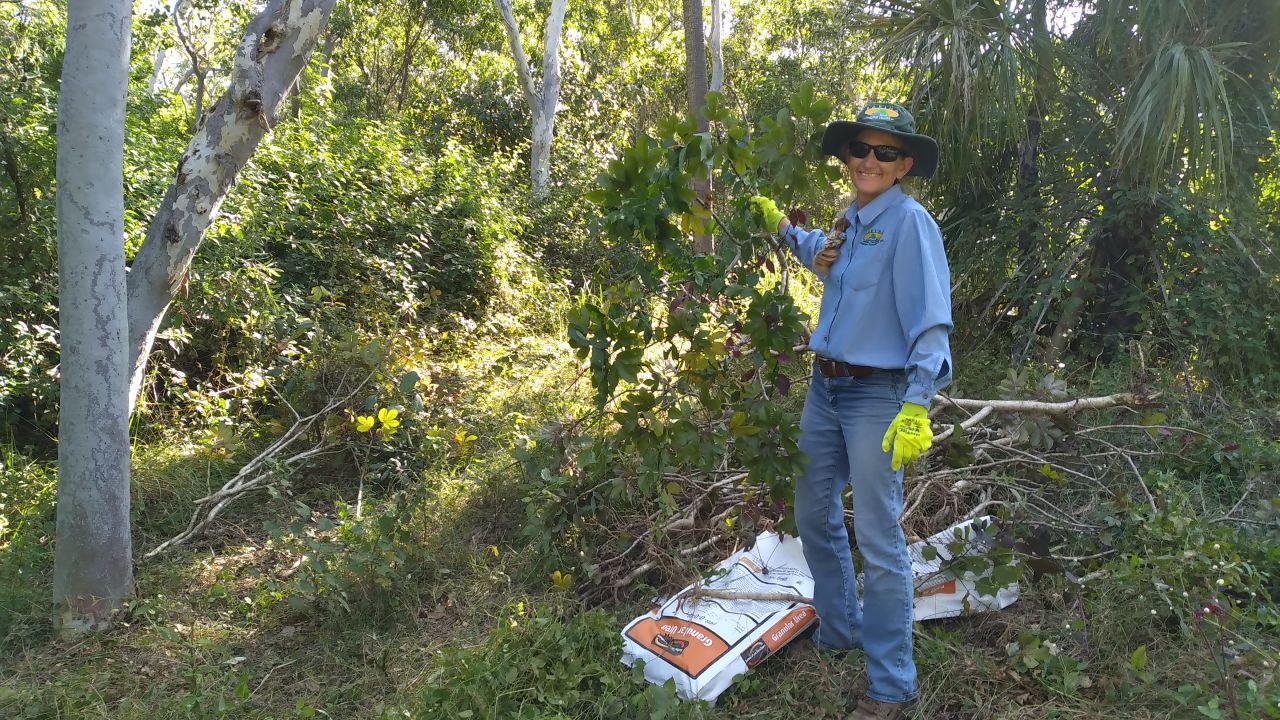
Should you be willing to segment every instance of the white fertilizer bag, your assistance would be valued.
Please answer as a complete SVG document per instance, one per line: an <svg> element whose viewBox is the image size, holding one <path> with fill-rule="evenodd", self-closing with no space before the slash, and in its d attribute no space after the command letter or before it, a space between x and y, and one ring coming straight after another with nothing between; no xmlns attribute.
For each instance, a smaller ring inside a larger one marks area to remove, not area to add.
<svg viewBox="0 0 1280 720"><path fill-rule="evenodd" d="M765 533L758 536L754 548L734 554L718 564L710 579L692 584L623 628L623 662L629 666L642 659L646 680L660 685L672 679L679 697L713 702L737 677L769 657L818 620L810 600L815 586L798 538ZM992 571L954 573L954 558L983 555L996 543L994 519L983 517L966 521L909 546L915 589L914 617L917 622L1001 609L1016 601L1020 592L1016 581L998 589L994 595L980 595L976 585ZM694 595L707 592L737 594L738 599Z"/></svg>
<svg viewBox="0 0 1280 720"><path fill-rule="evenodd" d="M998 589L995 595L981 595L976 588L977 581L991 576L990 568L978 574L966 571L958 575L948 570L948 565L954 557L983 555L996 543L994 520L988 516L966 521L909 546L915 589L914 616L916 621L945 618L1005 608L1019 598L1019 586L1015 581Z"/></svg>
<svg viewBox="0 0 1280 720"><path fill-rule="evenodd" d="M814 583L797 538L765 533L758 536L754 548L735 553L717 565L713 578L691 585L623 628L623 662L629 666L642 659L646 679L658 685L672 679L679 697L713 702L736 678L775 653L817 620L815 610L806 601L813 596ZM696 590L771 598L767 599L731 599L720 597L689 597Z"/></svg>

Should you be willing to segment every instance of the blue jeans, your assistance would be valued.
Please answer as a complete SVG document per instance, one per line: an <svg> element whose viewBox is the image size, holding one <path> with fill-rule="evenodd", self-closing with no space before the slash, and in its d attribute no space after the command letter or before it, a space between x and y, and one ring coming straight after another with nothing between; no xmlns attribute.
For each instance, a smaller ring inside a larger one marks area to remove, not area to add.
<svg viewBox="0 0 1280 720"><path fill-rule="evenodd" d="M796 520L805 555L816 582L814 603L821 622L817 638L822 646L841 649L859 647L865 651L870 698L896 703L914 699L918 693L912 650L912 629L914 594L910 562L899 519L903 505L902 470L891 470L891 454L881 450L882 437L899 410L906 390L906 377L901 371L881 371L865 378L823 377L815 365L800 424L799 449L808 457L804 473L797 485L795 501ZM859 605L848 535L844 524L842 493L852 483L856 543L863 559L863 604Z"/></svg>

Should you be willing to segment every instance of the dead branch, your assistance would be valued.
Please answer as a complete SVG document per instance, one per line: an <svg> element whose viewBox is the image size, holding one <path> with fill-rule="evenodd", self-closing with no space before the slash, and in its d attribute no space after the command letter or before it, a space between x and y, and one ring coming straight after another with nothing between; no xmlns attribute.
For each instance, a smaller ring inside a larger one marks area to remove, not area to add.
<svg viewBox="0 0 1280 720"><path fill-rule="evenodd" d="M1214 522L1221 522L1233 520L1240 521L1241 519L1232 517L1240 507L1241 507L1260 481L1262 477L1262 473L1252 473L1248 475L1246 486L1241 496L1225 514L1214 520Z"/></svg>
<svg viewBox="0 0 1280 720"><path fill-rule="evenodd" d="M1107 396L1084 398L1060 402L1049 402L1018 400L996 400L952 398L939 393L935 401L942 405L960 408L979 409L989 407L994 411L1011 412L1062 414L1085 410L1102 409L1120 406L1140 406L1154 404L1158 396L1129 393L1121 393Z"/></svg>
<svg viewBox="0 0 1280 720"><path fill-rule="evenodd" d="M993 412L994 408L989 405L981 408L979 411L960 423L951 425L937 435L934 440L935 444L940 443L950 437L958 427L963 430L967 430L978 424Z"/></svg>
<svg viewBox="0 0 1280 720"><path fill-rule="evenodd" d="M292 405L285 403L297 420L287 431L247 463L218 490L194 501L196 508L186 528L180 533L158 545L143 556L149 560L165 551L183 543L202 532L209 526L222 510L234 501L255 490L264 489L285 479L316 457L335 451L335 445L330 439L322 438L310 447L286 456L285 451L314 426L316 422L347 403L374 376L371 374L342 397L333 399L320 410L305 417L299 415Z"/></svg>
<svg viewBox="0 0 1280 720"><path fill-rule="evenodd" d="M746 600L770 602L793 602L811 604L815 601L811 598L795 594L785 593L743 592L716 590L703 587L694 587L677 597L681 600L687 599L696 600L706 598L737 600Z"/></svg>

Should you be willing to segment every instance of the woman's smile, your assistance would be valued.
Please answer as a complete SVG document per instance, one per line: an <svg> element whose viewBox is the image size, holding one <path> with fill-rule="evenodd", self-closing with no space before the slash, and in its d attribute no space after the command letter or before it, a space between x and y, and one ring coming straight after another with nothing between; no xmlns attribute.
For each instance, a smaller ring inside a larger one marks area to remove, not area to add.
<svg viewBox="0 0 1280 720"><path fill-rule="evenodd" d="M850 152L846 157L847 167L852 181L857 191L857 201L860 206L864 206L890 188L901 178L907 174L912 166L912 158L905 154L897 159L888 162L879 160L876 152L871 151L874 146L886 146L902 150L896 138L890 134L875 130L864 130L856 136L854 144L866 143L860 147L865 154L861 159Z"/></svg>

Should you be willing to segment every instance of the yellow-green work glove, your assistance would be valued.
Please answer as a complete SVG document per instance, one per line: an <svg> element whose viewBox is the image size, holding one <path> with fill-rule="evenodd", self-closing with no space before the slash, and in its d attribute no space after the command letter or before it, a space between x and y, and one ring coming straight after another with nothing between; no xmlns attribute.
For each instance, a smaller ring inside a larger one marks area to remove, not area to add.
<svg viewBox="0 0 1280 720"><path fill-rule="evenodd" d="M780 223L785 217L772 200L763 196L756 195L749 198L749 203L755 213L761 218L764 229L771 233L778 233Z"/></svg>
<svg viewBox="0 0 1280 720"><path fill-rule="evenodd" d="M882 441L882 451L888 453L892 447L892 455L891 468L896 471L903 465L912 461L931 446L933 436L927 408L911 402L904 402L898 414L887 429Z"/></svg>

